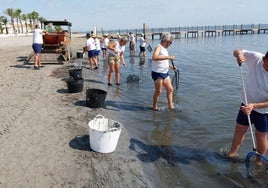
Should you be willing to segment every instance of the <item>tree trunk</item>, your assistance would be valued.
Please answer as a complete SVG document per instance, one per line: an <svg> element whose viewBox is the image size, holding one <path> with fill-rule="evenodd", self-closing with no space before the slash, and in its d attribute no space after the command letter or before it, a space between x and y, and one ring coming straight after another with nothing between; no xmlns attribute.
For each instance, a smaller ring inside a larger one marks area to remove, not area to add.
<svg viewBox="0 0 268 188"><path fill-rule="evenodd" d="M24 32L23 29L23 25L21 19L19 18L20 23L21 27L21 32L23 33Z"/></svg>
<svg viewBox="0 0 268 188"><path fill-rule="evenodd" d="M11 18L12 27L13 27L14 34L16 34L16 31L14 22L14 18Z"/></svg>
<svg viewBox="0 0 268 188"><path fill-rule="evenodd" d="M17 25L18 33L20 33L19 21L18 18L16 19Z"/></svg>

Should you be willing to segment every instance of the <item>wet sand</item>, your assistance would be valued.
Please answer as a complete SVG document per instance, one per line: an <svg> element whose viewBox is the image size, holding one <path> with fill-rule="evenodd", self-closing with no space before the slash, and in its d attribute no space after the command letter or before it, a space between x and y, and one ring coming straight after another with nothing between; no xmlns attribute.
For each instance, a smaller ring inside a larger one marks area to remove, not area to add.
<svg viewBox="0 0 268 188"><path fill-rule="evenodd" d="M152 164L142 164L135 152L129 149L130 137L125 126L122 132L115 152L108 154L103 154L92 151L89 146L88 127L88 122L98 114L120 121L120 112L103 109L92 109L85 106L85 94L86 88L100 88L107 89L106 80L99 72L83 68L83 76L85 80L83 91L79 93L69 94L64 78L68 77L68 69L72 68L72 61L63 64L53 63L47 63L39 70L33 70L33 63L25 64L24 60L32 51L31 46L32 36L19 36L0 38L0 73L1 77L0 98L0 116L1 120L0 133L0 187L115 187L159 187L156 167ZM83 46L85 39L74 35L72 41L72 50L76 56L75 52ZM112 100L111 95L108 91L107 99Z"/></svg>

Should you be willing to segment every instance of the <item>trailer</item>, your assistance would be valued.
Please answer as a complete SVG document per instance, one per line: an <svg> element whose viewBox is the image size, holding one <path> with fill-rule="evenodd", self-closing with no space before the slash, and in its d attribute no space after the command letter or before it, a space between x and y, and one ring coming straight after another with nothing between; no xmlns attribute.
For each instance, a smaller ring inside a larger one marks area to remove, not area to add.
<svg viewBox="0 0 268 188"><path fill-rule="evenodd" d="M71 28L72 24L70 22L66 21L43 21L41 24L47 32L47 34L43 35L43 40L42 53L45 54L57 54L59 55L57 59L59 60L66 61L70 60L72 54L71 53Z"/></svg>
<svg viewBox="0 0 268 188"><path fill-rule="evenodd" d="M42 61L48 63L55 63L55 62L59 63L63 63L63 61L68 61L72 57L71 42L71 28L72 24L70 22L66 21L45 21L41 22L42 29L43 29L47 31L45 35L43 35L43 39L42 52L41 50L42 56ZM33 58L35 54L33 51L24 61L24 64L28 64L33 61Z"/></svg>

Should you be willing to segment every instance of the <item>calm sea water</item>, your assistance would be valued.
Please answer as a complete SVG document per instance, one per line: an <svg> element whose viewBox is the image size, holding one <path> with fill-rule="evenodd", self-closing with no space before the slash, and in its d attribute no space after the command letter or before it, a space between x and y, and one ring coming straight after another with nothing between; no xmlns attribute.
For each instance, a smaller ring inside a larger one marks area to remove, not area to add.
<svg viewBox="0 0 268 188"><path fill-rule="evenodd" d="M145 163L154 163L159 171L164 187L267 187L268 183L261 179L253 180L247 177L246 169L244 163L234 163L224 158L223 153L227 151L230 146L235 124L235 119L240 103L240 96L242 85L239 68L232 54L233 50L237 48L242 48L259 51L265 53L268 49L268 34L251 35L237 35L180 39L176 39L168 49L170 54L176 56L175 65L180 69L180 83L178 92L174 96L175 105L181 108L181 112L154 112L148 109L152 106L152 97L154 90L153 82L150 75L151 65L151 53L147 51L147 57L144 64L140 62L139 57L130 58L127 46L126 57L127 67L121 69L121 84L120 88L112 87L109 91L113 93L114 107L120 110L120 118L131 137L130 148L135 145L138 159ZM252 151L252 143L249 133L240 151L240 155L243 159L248 152ZM124 82L130 73L140 77L140 84L128 84ZM160 99L159 106L165 108L167 103L164 89ZM158 44L159 40L149 41L152 47ZM171 77L175 74L170 71Z"/></svg>

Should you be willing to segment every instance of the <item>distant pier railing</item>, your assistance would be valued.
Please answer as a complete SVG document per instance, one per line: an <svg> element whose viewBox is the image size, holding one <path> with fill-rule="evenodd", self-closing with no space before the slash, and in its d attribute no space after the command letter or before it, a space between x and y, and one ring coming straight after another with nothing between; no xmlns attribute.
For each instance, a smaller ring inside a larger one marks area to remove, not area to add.
<svg viewBox="0 0 268 188"><path fill-rule="evenodd" d="M256 24L246 25L240 24L242 25L233 25L211 26L205 26L185 27L163 28L152 28L146 29L146 33L145 33L147 38L152 40L160 38L162 33L165 32L170 32L174 37L175 38L188 38L207 37L223 35L233 35L254 34L260 34L268 32L268 24ZM109 34L113 34L117 33L121 35L121 36L128 35L129 32L133 32L136 36L140 36L143 31L143 29L136 29L134 30L118 30L108 31Z"/></svg>

